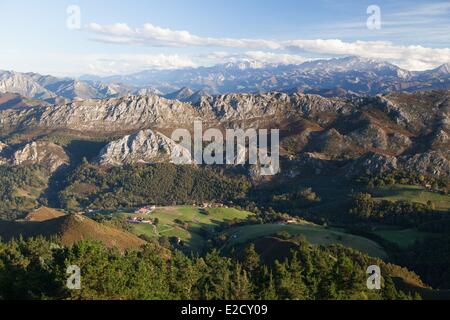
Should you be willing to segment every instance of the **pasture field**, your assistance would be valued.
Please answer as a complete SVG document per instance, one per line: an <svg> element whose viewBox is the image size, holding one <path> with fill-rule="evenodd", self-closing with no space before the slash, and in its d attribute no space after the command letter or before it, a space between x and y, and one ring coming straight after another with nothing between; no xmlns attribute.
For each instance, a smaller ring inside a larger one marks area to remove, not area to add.
<svg viewBox="0 0 450 320"><path fill-rule="evenodd" d="M373 233L389 241L398 245L402 249L406 249L411 246L417 241L420 241L431 235L428 233L422 232L415 229L406 229L402 230L394 229L381 229L373 232Z"/></svg>
<svg viewBox="0 0 450 320"><path fill-rule="evenodd" d="M311 224L286 225L276 224L264 224L262 225L251 225L243 226L231 229L228 234L230 241L225 245L228 247L244 243L260 238L275 235L280 232L286 232L292 235L299 235L304 236L307 241L313 244L326 246L334 244L338 244L355 249L375 257L385 258L387 254L381 246L375 242L366 238L345 233L334 229L330 229L323 227Z"/></svg>
<svg viewBox="0 0 450 320"><path fill-rule="evenodd" d="M195 251L201 251L206 244L207 240L202 235L201 229L208 229L212 231L216 227L225 222L235 220L243 220L250 216L252 213L231 208L210 208L204 209L192 206L179 206L175 207L158 207L155 211L148 215L142 214L134 214L132 210L125 210L113 212L102 212L106 214L120 215L128 217L141 217L145 219L159 219L157 226L149 224L132 224L134 235L145 235L152 238L158 238L163 236L170 237L178 237L190 248Z"/></svg>
<svg viewBox="0 0 450 320"><path fill-rule="evenodd" d="M158 207L153 213L146 215L134 214L132 210L128 210L113 212L102 212L106 214L121 215L127 217L141 217L145 219L158 219L157 226L149 224L133 224L133 234L142 235L156 239L163 236L180 238L186 246L194 251L201 252L205 247L208 241L203 234L202 229L212 231L225 222L235 220L244 220L253 213L230 208L212 208L204 209L192 206L177 206L175 207ZM305 222L300 224L274 224L246 225L232 228L225 232L228 239L223 249L242 244L261 238L275 235L280 232L286 232L292 235L302 235L312 244L325 246L335 244L340 244L366 253L373 256L382 258L388 256L383 248L375 242L364 237L348 234L341 230L324 227Z"/></svg>
<svg viewBox="0 0 450 320"><path fill-rule="evenodd" d="M450 195L446 195L435 192L428 191L424 188L419 186L403 185L394 185L392 186L387 186L376 189L373 193L374 198L380 200L398 201L401 200L425 204L430 201L435 205L437 210L444 211L450 210Z"/></svg>

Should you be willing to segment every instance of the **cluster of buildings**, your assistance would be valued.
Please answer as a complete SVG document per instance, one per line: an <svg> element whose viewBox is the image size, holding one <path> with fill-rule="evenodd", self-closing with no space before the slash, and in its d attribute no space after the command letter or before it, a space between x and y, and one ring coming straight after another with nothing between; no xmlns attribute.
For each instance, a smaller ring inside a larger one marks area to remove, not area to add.
<svg viewBox="0 0 450 320"><path fill-rule="evenodd" d="M139 216L135 216L133 217L129 217L127 220L128 223L135 224L153 224L153 221ZM149 215L154 212L155 208L157 207L153 205L149 205L137 209L134 213L137 215Z"/></svg>
<svg viewBox="0 0 450 320"><path fill-rule="evenodd" d="M151 214L156 208L156 206L152 205L153 206L147 205L149 206L145 206L140 208L135 211L135 214Z"/></svg>
<svg viewBox="0 0 450 320"><path fill-rule="evenodd" d="M219 203L203 203L201 206L201 207L206 209L207 208L225 208L223 207L227 208L228 207L223 204Z"/></svg>
<svg viewBox="0 0 450 320"><path fill-rule="evenodd" d="M137 224L152 224L154 223L150 220L147 220L143 218L139 217L129 217L127 221L128 223Z"/></svg>

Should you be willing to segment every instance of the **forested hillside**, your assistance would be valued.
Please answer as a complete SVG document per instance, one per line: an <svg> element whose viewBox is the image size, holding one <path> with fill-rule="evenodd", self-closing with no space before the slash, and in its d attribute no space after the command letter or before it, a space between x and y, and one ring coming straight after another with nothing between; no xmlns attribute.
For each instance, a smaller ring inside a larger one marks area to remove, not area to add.
<svg viewBox="0 0 450 320"><path fill-rule="evenodd" d="M39 238L25 241L19 240L7 243L0 243L0 297L4 299L197 299L205 300L228 299L363 299L410 299L418 297L405 294L396 289L389 266L384 267L384 289L380 291L369 291L366 286L366 266L380 261L342 247L326 248L312 247L303 241L290 258L270 266L262 264L257 253L250 246L241 261L220 255L217 251L213 251L202 257L188 257L177 251L172 252L157 245L150 244L141 251L130 251L122 255L116 250L107 249L100 244L91 242L80 242L71 247L60 247L49 241ZM66 286L67 275L66 270L69 265L78 265L82 272L82 290L68 290Z"/></svg>

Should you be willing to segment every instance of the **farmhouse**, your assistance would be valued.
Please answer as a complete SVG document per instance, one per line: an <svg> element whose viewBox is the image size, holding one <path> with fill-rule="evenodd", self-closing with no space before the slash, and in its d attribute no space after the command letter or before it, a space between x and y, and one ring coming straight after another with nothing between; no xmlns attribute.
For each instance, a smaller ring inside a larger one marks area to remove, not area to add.
<svg viewBox="0 0 450 320"><path fill-rule="evenodd" d="M224 204L220 203L203 203L201 206L201 207L206 209L207 208L222 208L227 207Z"/></svg>
<svg viewBox="0 0 450 320"><path fill-rule="evenodd" d="M149 206L145 206L140 208L135 211L136 214L151 214L156 208L156 206L152 205L154 206L147 205Z"/></svg>

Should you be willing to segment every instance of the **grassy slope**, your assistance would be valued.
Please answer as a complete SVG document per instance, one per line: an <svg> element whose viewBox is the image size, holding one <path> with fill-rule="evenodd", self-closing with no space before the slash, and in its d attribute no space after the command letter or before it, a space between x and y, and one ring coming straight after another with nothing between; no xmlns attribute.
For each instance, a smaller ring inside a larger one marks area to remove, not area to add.
<svg viewBox="0 0 450 320"><path fill-rule="evenodd" d="M374 199L380 200L397 201L406 201L426 204L429 200L435 205L437 210L444 212L450 210L450 195L444 195L426 190L425 188L419 186L405 185L392 185L378 188L372 192ZM407 229L381 228L373 233L385 239L398 245L400 248L405 249L417 242L432 234L421 232L416 229Z"/></svg>
<svg viewBox="0 0 450 320"><path fill-rule="evenodd" d="M231 246L244 243L261 237L271 236L281 232L287 232L293 235L303 235L310 243L318 245L323 245L340 244L366 253L375 257L385 258L387 255L383 248L373 241L365 238L348 234L335 230L309 224L297 225L263 224L265 225L253 225L238 227L230 230L228 234L230 239L226 246Z"/></svg>
<svg viewBox="0 0 450 320"><path fill-rule="evenodd" d="M144 234L151 237L165 236L170 237L178 237L184 241L188 246L194 250L201 251L208 239L203 238L200 234L200 228L212 229L226 221L230 221L234 219L246 219L251 213L231 208L221 208L207 209L208 214L206 214L196 207L190 206L183 206L181 207L166 207L158 208L155 212L150 215L137 215L127 212L121 212L117 213L129 216L139 216L150 219L159 218L159 223L156 229L153 225L139 224L133 225L134 234L139 235ZM176 223L175 220L179 220L186 223L187 229Z"/></svg>
<svg viewBox="0 0 450 320"><path fill-rule="evenodd" d="M450 210L450 195L444 195L437 193L428 191L422 187L417 186L403 185L396 185L392 186L388 186L380 188L373 192L374 198L381 200L397 201L402 200L419 203L425 204L429 201L433 202L438 210L445 211Z"/></svg>
<svg viewBox="0 0 450 320"><path fill-rule="evenodd" d="M155 212L148 216L141 216L150 219L159 218L159 223L156 230L154 226L142 224L133 225L134 234L139 235L144 234L151 237L163 236L172 237L180 237L191 249L200 251L205 246L207 239L203 238L200 232L200 228L212 229L225 221L229 221L233 219L246 219L251 213L231 208L221 208L207 209L208 214L203 213L202 210L191 206L185 206L183 207L168 207L158 208ZM288 232L294 235L301 235L305 236L307 240L314 244L322 245L339 244L356 249L377 257L386 257L386 252L377 244L369 239L344 233L340 231L326 228L310 224L300 225L288 225L267 224L263 225L252 225L235 228L228 232L230 240L227 246L244 243L262 237L270 236L282 231ZM128 216L140 216L125 212L119 212L114 214L120 214ZM186 227L181 226L174 221L179 220L186 223ZM237 239L232 239L235 234Z"/></svg>
<svg viewBox="0 0 450 320"><path fill-rule="evenodd" d="M26 216L24 220L29 221L41 222L53 219L64 216L66 214L62 212L55 209L50 208L46 207L41 207L31 212Z"/></svg>
<svg viewBox="0 0 450 320"><path fill-rule="evenodd" d="M256 251L260 256L262 262L266 264L273 265L277 261L284 261L284 260L292 257L292 250L298 249L298 244L292 241L288 240L283 240L279 238L275 237L261 237L250 242L255 246ZM247 244L242 244L234 247L236 256L241 259L245 257L245 249L247 246Z"/></svg>
<svg viewBox="0 0 450 320"><path fill-rule="evenodd" d="M123 250L137 248L145 244L145 242L134 235L130 233L104 225L96 222L83 216L77 215L72 215L66 219L66 217L60 218L54 220L60 232L60 235L63 245L70 245L81 240L94 240L103 242L107 247L116 248Z"/></svg>
<svg viewBox="0 0 450 320"><path fill-rule="evenodd" d="M406 249L411 246L417 241L421 241L428 236L432 235L432 234L421 232L415 229L406 229L402 230L394 229L379 229L373 233L385 239L398 245L402 249Z"/></svg>
<svg viewBox="0 0 450 320"><path fill-rule="evenodd" d="M26 238L31 237L43 236L48 238L53 237L58 237L63 245L71 245L80 240L88 240L99 241L103 243L108 247L122 250L134 248L138 248L146 243L134 235L96 222L84 216L78 215L67 215L58 218L40 222L32 221L19 221L15 222L9 221L0 221L0 236L4 239L18 238L20 235Z"/></svg>

